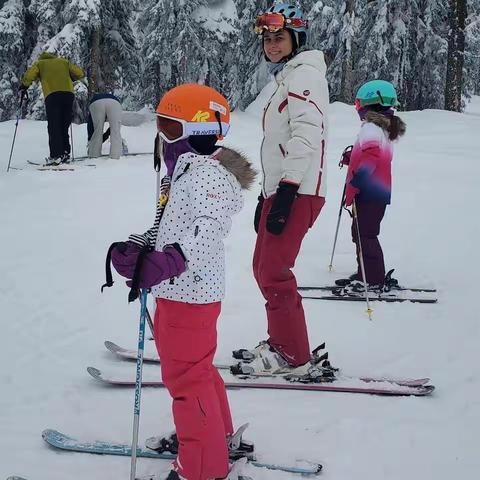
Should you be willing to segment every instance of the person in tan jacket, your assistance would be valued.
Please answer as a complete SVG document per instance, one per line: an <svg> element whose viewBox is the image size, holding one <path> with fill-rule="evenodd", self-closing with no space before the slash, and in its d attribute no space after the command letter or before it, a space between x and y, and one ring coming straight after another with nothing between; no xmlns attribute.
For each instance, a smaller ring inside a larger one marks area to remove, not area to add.
<svg viewBox="0 0 480 480"><path fill-rule="evenodd" d="M68 131L71 123L74 97L73 82L81 79L85 76L82 68L55 54L48 52L44 52L39 57L25 73L22 78L20 90L26 90L35 81L40 80L44 96L48 127L50 156L46 158L46 164L58 164L69 161L71 149Z"/></svg>

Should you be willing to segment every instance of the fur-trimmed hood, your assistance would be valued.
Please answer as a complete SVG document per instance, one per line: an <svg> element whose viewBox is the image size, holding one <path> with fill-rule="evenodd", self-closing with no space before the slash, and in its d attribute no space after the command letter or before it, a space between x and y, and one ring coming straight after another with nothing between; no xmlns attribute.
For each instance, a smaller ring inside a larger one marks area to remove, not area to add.
<svg viewBox="0 0 480 480"><path fill-rule="evenodd" d="M213 154L213 157L217 159L221 165L233 175L241 185L242 189L250 189L255 179L258 172L252 167L252 165L244 155L231 148L226 147L222 147Z"/></svg>
<svg viewBox="0 0 480 480"><path fill-rule="evenodd" d="M389 131L391 121L390 117L386 116L371 110L366 113L365 120L367 122L372 123L378 126L388 133ZM399 123L399 137L405 134L406 128L406 124L397 116Z"/></svg>

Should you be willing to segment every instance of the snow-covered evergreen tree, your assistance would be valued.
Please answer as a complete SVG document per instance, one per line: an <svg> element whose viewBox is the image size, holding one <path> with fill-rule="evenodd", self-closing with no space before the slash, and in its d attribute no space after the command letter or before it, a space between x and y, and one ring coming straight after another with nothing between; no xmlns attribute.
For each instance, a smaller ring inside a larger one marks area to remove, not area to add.
<svg viewBox="0 0 480 480"><path fill-rule="evenodd" d="M165 91L179 83L196 82L205 78L206 70L207 46L204 42L205 37L193 19L193 15L196 9L202 5L202 0L181 1L169 0L147 0L139 20L144 37L141 51L144 62L144 70L141 77L142 87L142 99L145 104L156 105Z"/></svg>
<svg viewBox="0 0 480 480"><path fill-rule="evenodd" d="M466 28L465 32L466 36L465 73L464 92L466 98L473 94L480 95L480 0L471 0L468 4L468 12L469 14L466 23Z"/></svg>
<svg viewBox="0 0 480 480"><path fill-rule="evenodd" d="M100 54L102 67L101 71L102 81L100 89L111 91L115 90L121 99L129 96L131 102L135 96L130 93L135 91L135 86L138 85L139 69L138 49L133 28L133 22L136 4L132 1L118 0L101 0L100 22Z"/></svg>
<svg viewBox="0 0 480 480"><path fill-rule="evenodd" d="M22 0L7 0L0 10L0 121L7 120L13 116L18 107L17 95L20 82L20 77L25 67L24 50L25 22L25 8Z"/></svg>
<svg viewBox="0 0 480 480"><path fill-rule="evenodd" d="M253 101L260 91L271 78L267 68L262 46L261 37L256 34L254 30L255 20L257 16L265 12L272 2L267 0L237 0L237 8L239 20L238 55L237 60L239 75L239 93L236 102L240 108L244 109Z"/></svg>
<svg viewBox="0 0 480 480"><path fill-rule="evenodd" d="M61 30L62 24L62 20L60 13L63 4L62 0L32 0L28 8L28 12L29 20L33 28L31 29L30 36L34 47L30 53L30 62L33 62L44 49L45 44Z"/></svg>
<svg viewBox="0 0 480 480"><path fill-rule="evenodd" d="M447 45L446 36L448 32L447 15L447 0L425 0L420 2L421 12L418 21L418 55L415 60L415 68L411 80L410 96L401 99L405 109L414 109L433 108L442 109L444 105Z"/></svg>
<svg viewBox="0 0 480 480"><path fill-rule="evenodd" d="M460 111L462 107L463 75L465 51L465 23L467 16L467 4L466 0L450 0L449 19L448 46L446 83L445 88L445 109L455 111Z"/></svg>
<svg viewBox="0 0 480 480"><path fill-rule="evenodd" d="M25 70L45 50L63 55L84 68L89 84L88 90L81 84L77 84L77 116L85 115L88 96L99 90L114 90L127 108L140 108L147 104L154 106L166 89L183 82L204 82L218 89L230 99L232 106L246 107L271 78L262 51L261 38L254 33L254 19L274 3L283 3L281 0L94 0L2 0L0 7L0 120L14 116L17 83ZM453 0L292 0L307 13L310 22L308 45L323 50L327 64L327 75L332 99L351 103L358 85L374 77L392 81L397 88L403 109L444 108L447 88L448 41L460 37L450 35L449 14ZM480 0L467 0L468 16L465 22L465 38L463 78L456 81L456 100L460 90L464 98L473 93L480 94ZM44 119L44 103L39 84L30 87L29 116ZM458 80L459 66L457 61L456 76Z"/></svg>
<svg viewBox="0 0 480 480"><path fill-rule="evenodd" d="M356 48L355 40L358 34L357 28L358 24L357 18L358 12L357 2L353 0L348 0L343 2L327 1L314 3L309 13L310 21L309 43L313 48L317 48L323 51L328 67L328 77L331 99L350 103L353 99L355 83L354 70L354 59Z"/></svg>

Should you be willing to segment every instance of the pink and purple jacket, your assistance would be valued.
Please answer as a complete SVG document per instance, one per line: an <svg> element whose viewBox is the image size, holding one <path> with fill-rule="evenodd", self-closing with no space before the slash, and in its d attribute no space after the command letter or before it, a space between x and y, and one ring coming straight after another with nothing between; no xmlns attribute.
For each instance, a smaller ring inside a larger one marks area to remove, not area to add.
<svg viewBox="0 0 480 480"><path fill-rule="evenodd" d="M363 122L357 139L351 154L347 175L345 205L350 206L355 196L356 202L374 202L386 204L390 204L391 198L391 164L393 156L393 144L388 137L388 132L376 123L367 120Z"/></svg>

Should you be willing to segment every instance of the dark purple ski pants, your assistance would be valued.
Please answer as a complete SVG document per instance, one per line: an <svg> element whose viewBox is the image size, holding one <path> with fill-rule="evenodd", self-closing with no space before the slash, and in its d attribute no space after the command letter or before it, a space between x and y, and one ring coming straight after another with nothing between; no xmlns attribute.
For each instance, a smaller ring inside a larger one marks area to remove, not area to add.
<svg viewBox="0 0 480 480"><path fill-rule="evenodd" d="M380 230L380 225L385 213L386 204L371 202L358 202L356 205L360 235L360 238L365 268L366 281L370 284L382 284L385 277L385 269L383 253L378 237ZM355 220L352 223L352 239L357 247L357 263L358 267L357 274L359 278L362 278L357 231Z"/></svg>

